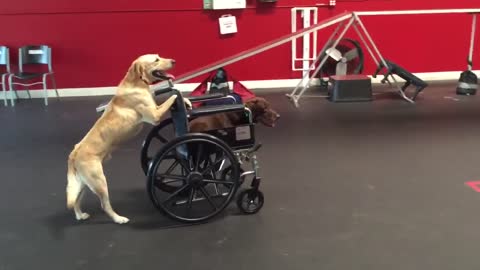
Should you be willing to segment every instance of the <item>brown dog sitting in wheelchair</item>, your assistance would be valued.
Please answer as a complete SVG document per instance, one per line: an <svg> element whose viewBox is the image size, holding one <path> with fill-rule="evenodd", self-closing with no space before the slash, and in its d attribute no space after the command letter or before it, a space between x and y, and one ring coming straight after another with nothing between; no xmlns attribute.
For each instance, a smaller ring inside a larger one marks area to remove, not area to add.
<svg viewBox="0 0 480 270"><path fill-rule="evenodd" d="M242 116L243 112L228 112L224 113L218 113L206 116L199 117L190 121L189 126L190 132L201 132L218 129L233 127L242 124L245 118ZM270 127L274 127L276 122L280 116L276 111L272 109L270 103L265 98L259 97L255 97L245 101L245 106L251 110L253 123L261 123L266 126Z"/></svg>

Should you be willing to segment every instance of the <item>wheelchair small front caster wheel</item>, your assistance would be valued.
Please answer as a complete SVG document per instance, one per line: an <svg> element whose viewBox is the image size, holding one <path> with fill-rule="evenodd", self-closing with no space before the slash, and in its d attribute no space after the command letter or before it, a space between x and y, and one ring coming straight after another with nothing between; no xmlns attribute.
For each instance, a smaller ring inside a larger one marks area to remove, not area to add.
<svg viewBox="0 0 480 270"><path fill-rule="evenodd" d="M258 190L254 189L246 189L248 190L244 190L238 194L237 200L236 202L238 207L243 213L248 214L254 214L258 212L263 206L264 202L264 196L262 192Z"/></svg>

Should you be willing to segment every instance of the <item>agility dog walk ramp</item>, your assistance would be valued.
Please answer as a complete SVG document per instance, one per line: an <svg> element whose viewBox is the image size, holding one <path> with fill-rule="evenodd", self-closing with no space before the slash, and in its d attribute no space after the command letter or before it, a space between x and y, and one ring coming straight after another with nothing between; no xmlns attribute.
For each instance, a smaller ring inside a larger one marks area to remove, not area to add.
<svg viewBox="0 0 480 270"><path fill-rule="evenodd" d="M319 31L333 25L338 24L336 28L325 44L320 52L326 51L327 46L336 47L341 40L352 26L360 38L368 52L372 57L377 67L388 67L387 61L383 57L360 18L362 16L412 15L427 14L457 14L461 13L468 14L476 14L480 13L480 9L436 9L431 10L413 10L381 11L345 12L321 21L311 26L259 45L255 47L238 53L210 64L181 75L176 78L172 83L180 83L228 65L253 56L292 41L305 35ZM308 70L314 70L313 74L310 76L309 72L305 72L297 86L287 96L297 108L299 106L298 101L309 87L312 81L316 76L328 58L327 54L318 53L316 58L310 66ZM407 96L404 91L405 87L400 86L394 76L395 72L391 69L386 75L391 77L395 84L399 95L408 102L414 103L413 99ZM170 87L171 83L166 81L151 87L152 92ZM104 111L108 103L104 103L97 107L97 112ZM409 80L409 77L402 76L402 79ZM471 42L471 50L473 50L473 42ZM309 77L307 83L304 82ZM472 33L472 39L475 34Z"/></svg>
<svg viewBox="0 0 480 270"><path fill-rule="evenodd" d="M387 71L383 80L391 84L388 78L390 76L394 82L400 96L407 101L413 103L416 96L427 84L403 68L397 65L393 65L391 61L385 60L360 18L362 16L417 15L442 14L472 14L473 18L473 23L470 44L470 56L473 51L473 41L475 34L475 24L476 14L480 13L480 9L435 9L431 10L408 10L386 11L376 11L352 12L352 16L345 26L345 20L341 22L328 40L326 44L332 44L333 39L334 41L331 47L335 48L352 25L362 42L373 59L377 67L377 72L384 66ZM317 75L330 55L321 53L327 48L324 47L310 67L310 69L318 65L306 83L305 82L309 74L305 74L301 80L291 93L286 96L293 102L296 107L299 107L298 101L309 87L312 81ZM410 85L414 85L416 89L413 97L409 97L405 94L405 90ZM399 85L394 75L406 81L406 83L402 86Z"/></svg>
<svg viewBox="0 0 480 270"><path fill-rule="evenodd" d="M296 32L288 34L274 40L262 44L250 49L238 53L210 64L181 75L176 78L172 83L180 83L196 77L210 72L217 69L263 52L287 43L304 35L312 33L346 20L350 19L352 16L352 12L344 12L340 14L324 20L309 27ZM169 87L169 82L165 81L156 85L152 86L151 90L154 91ZM104 111L108 103L104 103L97 107L97 112Z"/></svg>

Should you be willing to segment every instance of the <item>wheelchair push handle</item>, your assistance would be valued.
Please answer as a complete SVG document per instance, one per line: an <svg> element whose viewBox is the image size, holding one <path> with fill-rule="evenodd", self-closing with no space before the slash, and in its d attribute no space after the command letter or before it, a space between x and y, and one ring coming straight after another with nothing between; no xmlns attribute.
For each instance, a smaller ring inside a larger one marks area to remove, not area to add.
<svg viewBox="0 0 480 270"><path fill-rule="evenodd" d="M168 87L162 89L156 90L154 91L154 95L157 96L170 92L174 90L173 87L174 86L172 80L168 80Z"/></svg>

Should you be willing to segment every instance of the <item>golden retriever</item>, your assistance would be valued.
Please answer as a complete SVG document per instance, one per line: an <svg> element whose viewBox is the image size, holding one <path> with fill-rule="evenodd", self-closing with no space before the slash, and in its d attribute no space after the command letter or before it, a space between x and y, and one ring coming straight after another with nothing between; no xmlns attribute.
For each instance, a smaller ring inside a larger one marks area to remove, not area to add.
<svg viewBox="0 0 480 270"><path fill-rule="evenodd" d="M175 102L177 95L172 95L158 107L150 90L150 84L173 77L166 72L174 67L175 61L171 59L165 59L156 54L147 54L139 57L132 63L126 74L119 84L115 95L109 103L103 114L96 122L91 129L81 141L75 145L73 151L69 154L66 192L67 208L73 209L77 220L84 220L89 218L89 214L82 211L80 206L85 187L89 188L100 200L102 208L113 221L119 224L127 223L129 219L116 213L112 207L109 198L109 193L106 178L103 171L102 162L111 158L111 154L114 148L126 140L136 135L141 131L144 122L157 125L163 116ZM191 103L184 98L187 107L191 107Z"/></svg>

